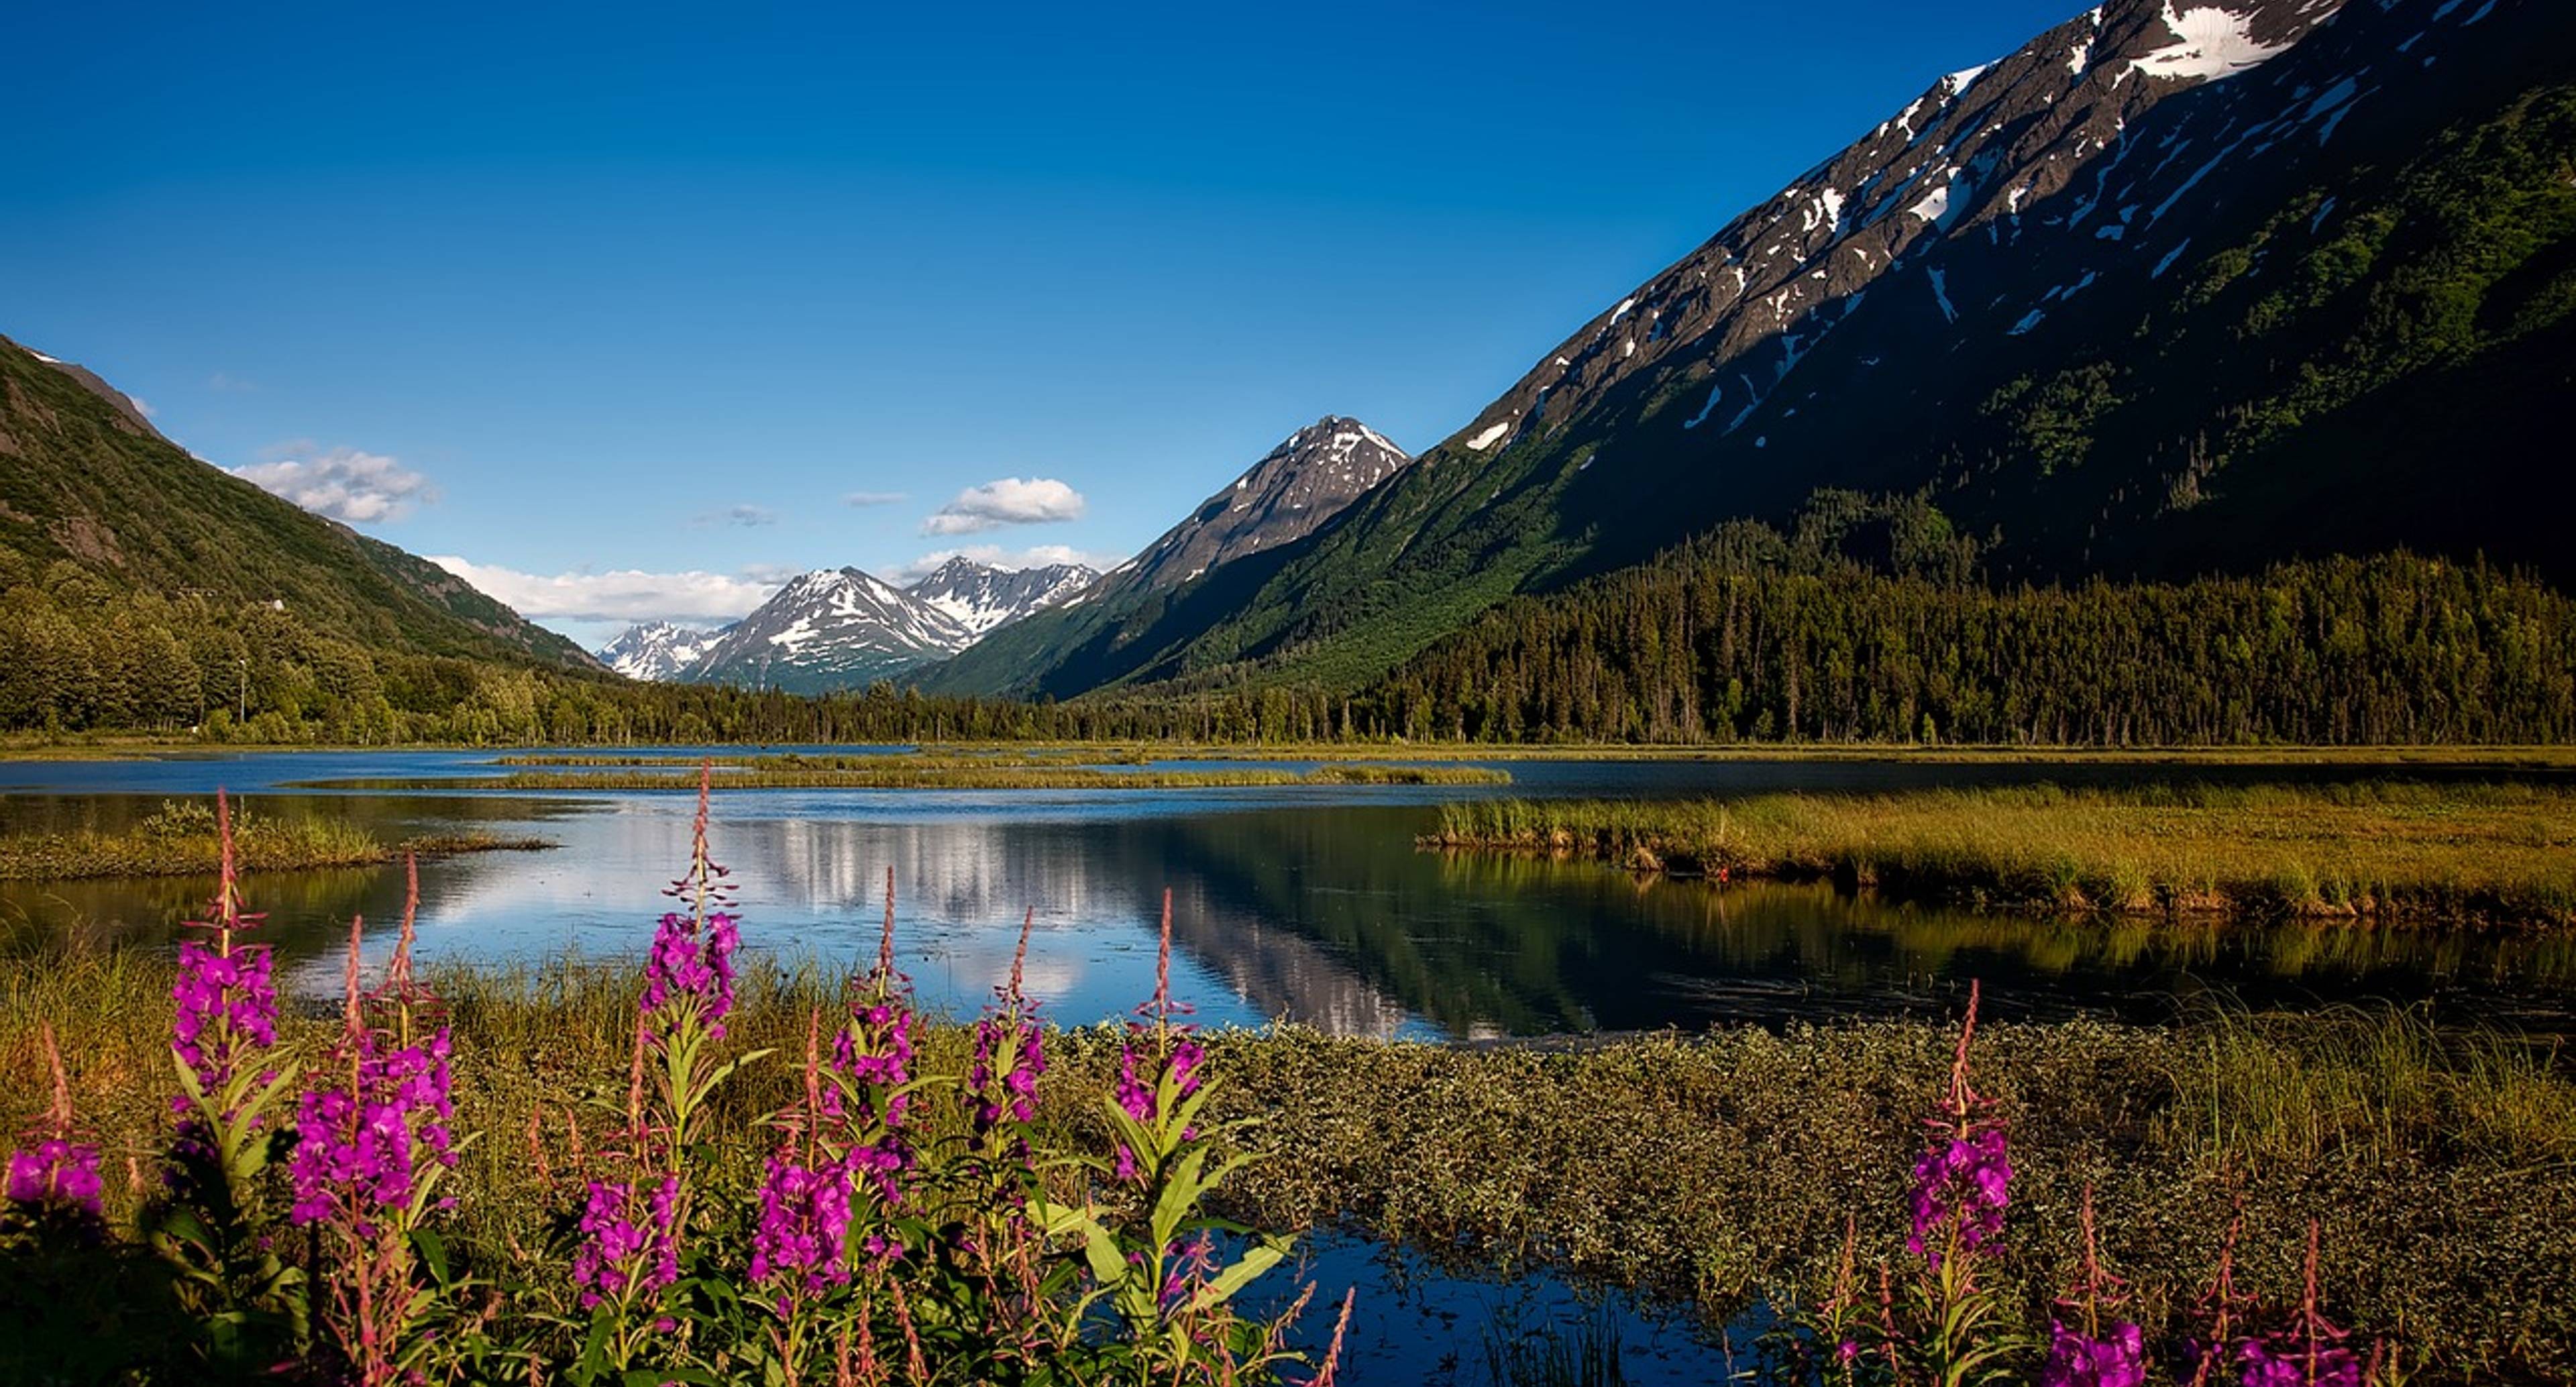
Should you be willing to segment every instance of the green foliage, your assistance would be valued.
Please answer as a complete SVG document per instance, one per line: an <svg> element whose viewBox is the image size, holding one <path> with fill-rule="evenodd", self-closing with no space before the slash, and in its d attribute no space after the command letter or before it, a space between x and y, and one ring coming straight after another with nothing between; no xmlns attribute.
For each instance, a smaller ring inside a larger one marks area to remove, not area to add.
<svg viewBox="0 0 2576 1387"><path fill-rule="evenodd" d="M1951 743L2102 745L2552 742L2576 735L2576 604L2539 584L2485 567L2402 556L2283 565L2251 578L2000 591L1892 575L1740 525L1650 564L1597 579L1555 596L1515 599L1429 649L1353 699L1361 727L1483 741L1917 740L1927 721Z"/></svg>

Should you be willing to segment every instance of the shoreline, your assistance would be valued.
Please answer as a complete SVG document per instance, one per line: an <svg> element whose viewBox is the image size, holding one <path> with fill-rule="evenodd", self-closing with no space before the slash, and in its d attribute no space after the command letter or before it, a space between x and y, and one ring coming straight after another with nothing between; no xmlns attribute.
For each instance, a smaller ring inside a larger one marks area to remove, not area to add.
<svg viewBox="0 0 2576 1387"><path fill-rule="evenodd" d="M1385 759L1527 761L1863 763L1946 765L2014 764L2371 766L2434 767L2511 770L2576 770L2576 744L2419 744L2222 746L1942 745L1916 743L1733 743L1711 744L1384 742L1281 743L980 741L877 744L701 743L411 743L394 745L217 743L188 738L147 738L92 741L0 740L0 760L109 762L170 757L314 753L482 753L499 765L553 751L568 755L676 753L694 764L693 751L712 755L789 754L788 749L831 752L884 745L881 755L1080 754L1153 760L1329 761Z"/></svg>

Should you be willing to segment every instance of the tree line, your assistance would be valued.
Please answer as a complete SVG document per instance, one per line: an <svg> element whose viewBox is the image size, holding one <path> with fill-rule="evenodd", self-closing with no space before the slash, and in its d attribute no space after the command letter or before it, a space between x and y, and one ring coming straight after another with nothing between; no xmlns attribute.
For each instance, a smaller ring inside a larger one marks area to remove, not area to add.
<svg viewBox="0 0 2576 1387"><path fill-rule="evenodd" d="M1781 740L2131 745L2269 743L2554 743L2576 733L2576 603L2537 582L2486 565L2400 555L2281 564L2249 577L1992 589L1923 568L1890 572L1739 524L1645 564L1552 596L1513 599L1408 662L1358 700L1365 718L1407 735L1490 741Z"/></svg>
<svg viewBox="0 0 2576 1387"><path fill-rule="evenodd" d="M2576 737L2576 603L2540 584L2489 566L2402 555L2283 564L2254 576L1996 590L1967 579L1956 544L1902 516L1875 518L1876 560L1848 558L1857 530L1786 537L1743 524L1559 594L1512 599L1362 689L1264 683L1254 674L1220 687L1105 694L1060 702L929 696L888 683L820 697L716 686L632 683L612 675L368 649L267 605L119 590L74 563L56 562L0 589L0 731L43 734L140 733L261 744L913 743L976 740L1283 742L1374 741L1562 742L1851 741L2011 744L2540 743Z"/></svg>

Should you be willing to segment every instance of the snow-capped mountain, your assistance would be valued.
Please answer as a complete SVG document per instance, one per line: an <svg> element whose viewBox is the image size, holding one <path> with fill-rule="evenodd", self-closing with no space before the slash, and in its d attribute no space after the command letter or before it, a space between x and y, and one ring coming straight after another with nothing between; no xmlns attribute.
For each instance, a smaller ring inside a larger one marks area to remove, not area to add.
<svg viewBox="0 0 2576 1387"><path fill-rule="evenodd" d="M648 681L674 680L696 664L731 628L703 629L656 621L632 626L593 654L601 663L629 678Z"/></svg>
<svg viewBox="0 0 2576 1387"><path fill-rule="evenodd" d="M1365 423L1340 416L1327 416L1285 438L1223 490L1207 498L1189 515L1131 560L1113 570L1102 594L1175 587L1231 560L1294 541L1319 526L1367 490L1409 464L1411 457Z"/></svg>
<svg viewBox="0 0 2576 1387"><path fill-rule="evenodd" d="M973 633L951 615L855 567L808 572L790 581L710 647L686 674L687 682L732 684L806 692L858 687L957 651L973 640Z"/></svg>
<svg viewBox="0 0 2576 1387"><path fill-rule="evenodd" d="M977 638L997 628L1073 598L1100 577L1099 571L1078 563L1053 564L1013 571L954 557L904 590L907 594L947 615Z"/></svg>
<svg viewBox="0 0 2576 1387"><path fill-rule="evenodd" d="M1182 606L1194 612L1226 606L1241 583L1260 581L1243 575L1275 566L1250 560L1275 558L1339 516L1363 495L1409 468L1415 460L1374 429L1356 419L1330 415L1292 433L1133 558L1028 620L1020 621L924 676L923 687L942 692L1020 692L1033 676L1046 675L1088 688L1100 682L1090 662L1103 656L1122 660L1130 650L1154 648L1157 627Z"/></svg>

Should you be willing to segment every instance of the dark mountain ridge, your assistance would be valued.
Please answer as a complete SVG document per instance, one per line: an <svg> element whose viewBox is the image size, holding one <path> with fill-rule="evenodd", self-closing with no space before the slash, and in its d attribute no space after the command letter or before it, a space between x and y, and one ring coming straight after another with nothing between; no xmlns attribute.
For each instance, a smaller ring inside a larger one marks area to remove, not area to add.
<svg viewBox="0 0 2576 1387"><path fill-rule="evenodd" d="M2571 483L2548 459L2567 380L2576 196L2569 183L2576 6L2475 0L2254 0L2188 9L2124 0L2057 26L1995 64L1953 75L1584 326L1459 432L1298 543L1230 576L1228 599L1152 607L1024 677L1024 685L1063 696L1106 685L1237 679L1362 683L1499 600L1629 564L1733 517L1785 523L1819 490L1920 496L1982 547L1995 580L2242 572L2286 557L2398 547L2530 564L2563 583L2576 568L2554 531Z"/></svg>
<svg viewBox="0 0 2576 1387"><path fill-rule="evenodd" d="M1107 680L1109 673L1151 654L1134 639L1169 625L1195 630L1225 619L1277 569L1278 560L1376 486L1410 466L1414 460L1376 430L1353 418L1330 414L1287 437L1134 557L1056 608L983 640L959 657L922 673L924 687L965 694L1077 691Z"/></svg>

